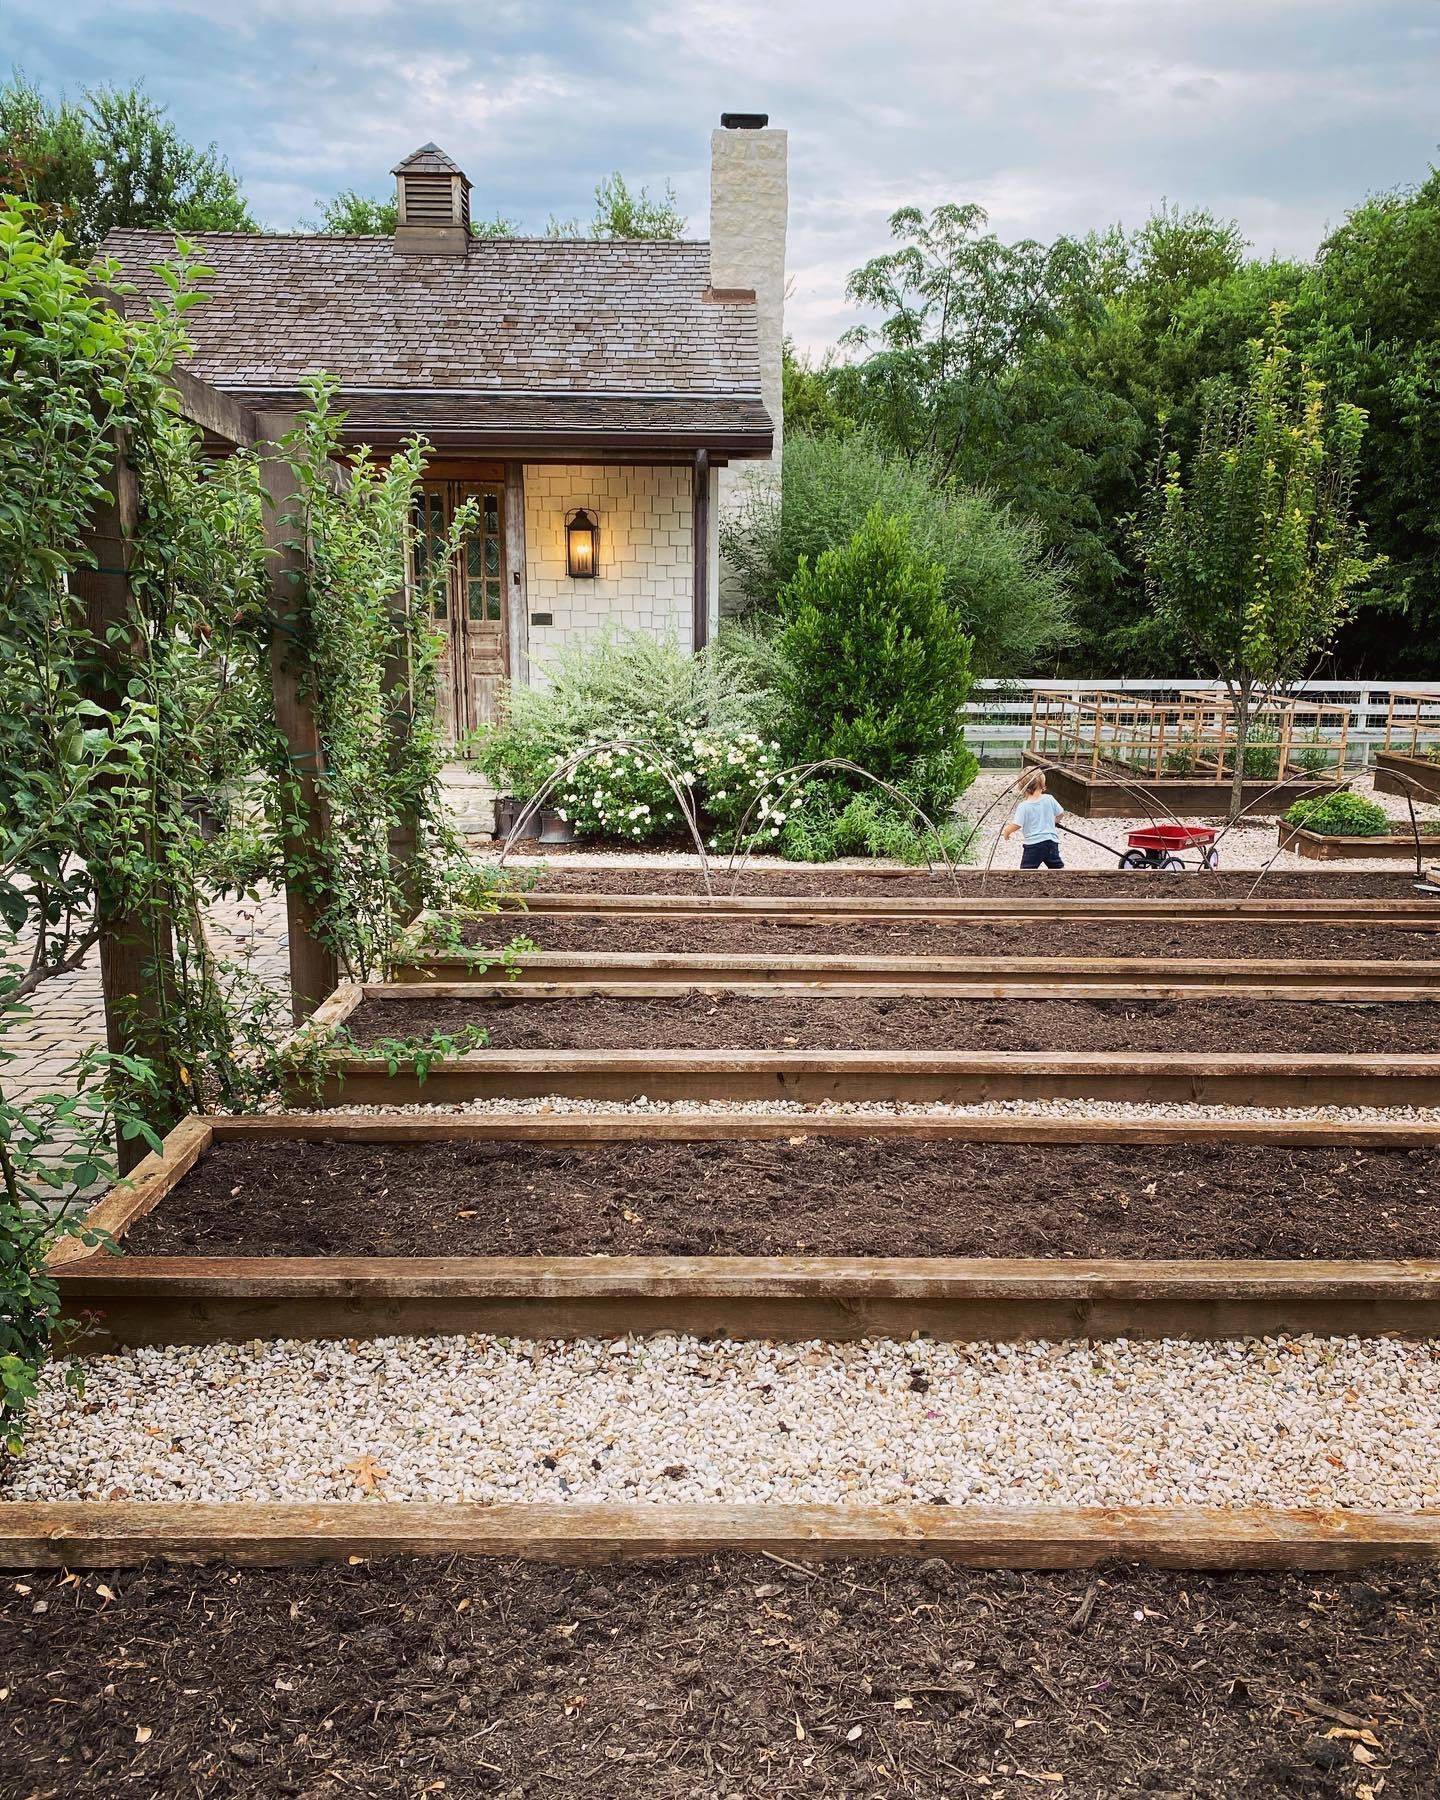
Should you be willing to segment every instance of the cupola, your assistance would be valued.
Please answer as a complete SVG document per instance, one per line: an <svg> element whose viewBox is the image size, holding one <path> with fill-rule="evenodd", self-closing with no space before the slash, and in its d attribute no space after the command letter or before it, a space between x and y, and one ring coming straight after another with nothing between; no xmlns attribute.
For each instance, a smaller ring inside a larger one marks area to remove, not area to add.
<svg viewBox="0 0 1440 1800"><path fill-rule="evenodd" d="M393 168L397 186L397 219L394 245L396 253L465 256L470 245L470 183L462 170L434 143L427 143Z"/></svg>

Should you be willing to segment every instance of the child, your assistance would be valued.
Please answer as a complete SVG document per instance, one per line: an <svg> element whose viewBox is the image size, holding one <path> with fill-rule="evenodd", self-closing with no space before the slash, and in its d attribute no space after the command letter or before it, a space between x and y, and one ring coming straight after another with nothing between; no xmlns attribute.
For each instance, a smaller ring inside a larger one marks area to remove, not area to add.
<svg viewBox="0 0 1440 1800"><path fill-rule="evenodd" d="M1018 831L1022 833L1022 870L1043 867L1060 869L1064 867L1055 823L1064 811L1053 797L1047 794L1043 770L1031 770L1021 783L1021 798L1013 819L1004 826L1003 837L1007 841Z"/></svg>

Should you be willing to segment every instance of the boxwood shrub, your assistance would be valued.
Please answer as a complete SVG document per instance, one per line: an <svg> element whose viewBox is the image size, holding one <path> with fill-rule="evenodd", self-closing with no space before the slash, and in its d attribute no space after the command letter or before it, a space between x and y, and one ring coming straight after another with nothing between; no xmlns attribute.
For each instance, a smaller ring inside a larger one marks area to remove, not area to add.
<svg viewBox="0 0 1440 1800"><path fill-rule="evenodd" d="M1391 821L1382 807L1370 800L1350 792L1337 792L1320 797L1297 801L1284 815L1287 825L1302 827L1319 835L1334 836L1377 837L1392 831Z"/></svg>

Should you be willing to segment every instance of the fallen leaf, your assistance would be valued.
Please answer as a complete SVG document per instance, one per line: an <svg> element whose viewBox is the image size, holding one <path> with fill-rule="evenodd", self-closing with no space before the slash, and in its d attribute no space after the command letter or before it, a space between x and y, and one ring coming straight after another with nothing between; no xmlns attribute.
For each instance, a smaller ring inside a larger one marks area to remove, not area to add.
<svg viewBox="0 0 1440 1800"><path fill-rule="evenodd" d="M857 1724L851 1727L847 1733L847 1742L854 1742L860 1739L863 1734L863 1727Z"/></svg>
<svg viewBox="0 0 1440 1800"><path fill-rule="evenodd" d="M346 1472L352 1474L358 1487L367 1495L374 1494L379 1491L379 1484L388 1477L389 1470L375 1463L371 1455L367 1452L344 1466Z"/></svg>
<svg viewBox="0 0 1440 1800"><path fill-rule="evenodd" d="M795 1738L797 1742L804 1742L807 1734L797 1712L794 1717Z"/></svg>
<svg viewBox="0 0 1440 1800"><path fill-rule="evenodd" d="M913 1698L907 1697L903 1697L893 1702L893 1710L897 1712L904 1712L913 1711L915 1704Z"/></svg>
<svg viewBox="0 0 1440 1800"><path fill-rule="evenodd" d="M103 1583L97 1583L95 1589L96 1594L104 1601L109 1602L114 1601L116 1597L114 1591L107 1585Z"/></svg>
<svg viewBox="0 0 1440 1800"><path fill-rule="evenodd" d="M136 1727L135 1740L136 1744L144 1744L150 1741L153 1734L151 1727L144 1725Z"/></svg>

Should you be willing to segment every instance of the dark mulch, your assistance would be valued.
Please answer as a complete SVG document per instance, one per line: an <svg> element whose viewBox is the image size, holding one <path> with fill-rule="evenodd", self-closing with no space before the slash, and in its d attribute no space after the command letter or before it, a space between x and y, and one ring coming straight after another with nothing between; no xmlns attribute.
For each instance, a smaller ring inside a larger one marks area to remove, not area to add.
<svg viewBox="0 0 1440 1800"><path fill-rule="evenodd" d="M1242 898L1257 890L1257 897L1372 898L1415 898L1415 871L1270 871L1256 889L1257 871L1202 873L1073 870L1025 872L997 867L988 873L974 867L959 870L955 882L943 874L848 875L838 871L745 870L739 891L746 894L891 896L1046 897L1173 899ZM514 871L516 881L543 889L583 892L701 893L704 885L698 869L573 869L559 857L545 871ZM716 894L729 893L732 884L720 868L713 875Z"/></svg>
<svg viewBox="0 0 1440 1800"><path fill-rule="evenodd" d="M252 1571L160 1565L115 1573L7 1578L0 1587L0 1780L5 1796L341 1800L341 1796L588 1800L870 1800L874 1796L1191 1796L1435 1796L1440 1755L1440 1581L1432 1571L1387 1567L1357 1575L1213 1575L1120 1568L1056 1573L977 1572L934 1561L790 1568L768 1557L741 1555L586 1570L463 1559Z"/></svg>
<svg viewBox="0 0 1440 1800"><path fill-rule="evenodd" d="M1426 1150L1291 1149L1229 1144L1151 1146L854 1141L804 1136L798 1123L795 1141L619 1142L580 1146L499 1142L222 1142L125 1238L125 1249L140 1255L730 1255L1375 1258L1440 1256L1440 1161Z"/></svg>
<svg viewBox="0 0 1440 1800"><path fill-rule="evenodd" d="M1440 1006L1432 1002L1393 1002L1368 1005L1263 1001L1245 998L1166 1000L983 1000L928 996L680 994L653 999L576 996L544 1001L505 997L494 1003L426 997L364 1001L347 1022L357 1044L485 1026L495 1049L595 1048L600 1049L906 1049L1039 1052L1043 1051L1407 1053L1440 1050Z"/></svg>
<svg viewBox="0 0 1440 1800"><path fill-rule="evenodd" d="M465 943L500 948L522 934L543 951L737 954L914 957L1138 957L1198 959L1242 958L1362 961L1440 958L1440 931L1287 923L1270 924L1016 921L1012 924L894 920L818 925L783 919L656 919L643 917L506 914L468 924L463 933Z"/></svg>

